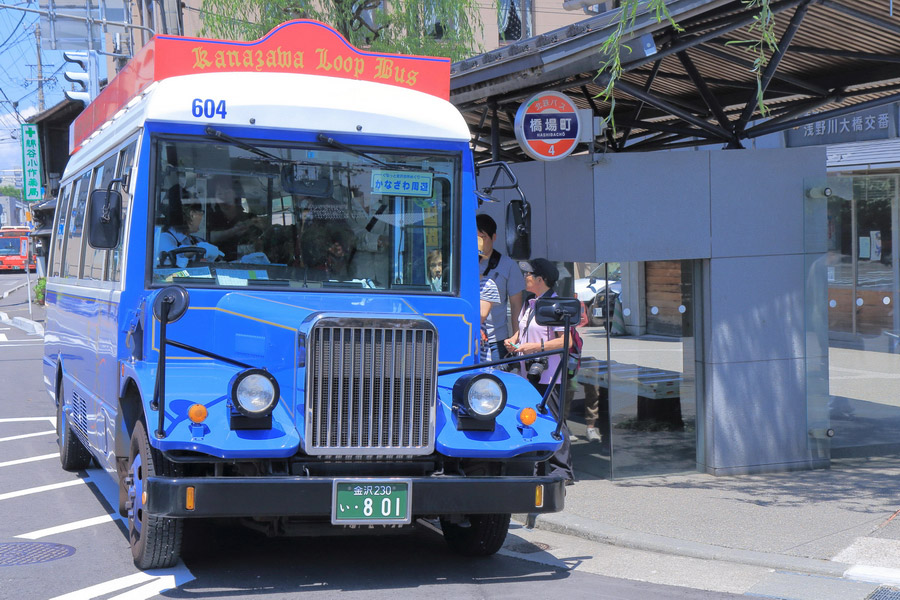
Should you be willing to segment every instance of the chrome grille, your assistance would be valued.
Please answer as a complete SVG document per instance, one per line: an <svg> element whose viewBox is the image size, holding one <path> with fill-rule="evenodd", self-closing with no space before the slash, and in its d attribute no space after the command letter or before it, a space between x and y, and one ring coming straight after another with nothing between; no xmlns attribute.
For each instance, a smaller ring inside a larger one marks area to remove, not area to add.
<svg viewBox="0 0 900 600"><path fill-rule="evenodd" d="M426 455L433 450L437 367L437 331L425 319L366 319L325 317L318 320L307 337L306 422L305 450L311 455Z"/></svg>

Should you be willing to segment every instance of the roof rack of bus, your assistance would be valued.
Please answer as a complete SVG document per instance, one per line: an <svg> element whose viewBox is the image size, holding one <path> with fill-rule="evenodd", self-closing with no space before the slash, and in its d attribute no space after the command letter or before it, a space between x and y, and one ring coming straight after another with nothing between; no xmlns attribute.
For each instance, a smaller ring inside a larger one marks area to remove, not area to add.
<svg viewBox="0 0 900 600"><path fill-rule="evenodd" d="M259 40L247 42L162 35L157 35L137 53L90 105L71 123L69 154L76 153L86 141L106 123L118 117L133 105L132 101L148 91L153 83L171 77L194 74L224 72L254 72L297 73L371 81L420 91L449 100L450 74L450 58L378 53L359 50L353 46L336 30L321 22L310 20L292 20L277 26Z"/></svg>

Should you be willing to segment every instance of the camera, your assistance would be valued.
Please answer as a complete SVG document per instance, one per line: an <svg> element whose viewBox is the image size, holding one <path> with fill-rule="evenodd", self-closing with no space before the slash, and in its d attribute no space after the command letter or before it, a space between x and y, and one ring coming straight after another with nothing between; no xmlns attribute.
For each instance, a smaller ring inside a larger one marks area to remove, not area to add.
<svg viewBox="0 0 900 600"><path fill-rule="evenodd" d="M514 362L512 363L508 363L497 366L502 371L512 373L519 372L519 363Z"/></svg>
<svg viewBox="0 0 900 600"><path fill-rule="evenodd" d="M541 377L548 366L548 357L545 356L536 358L525 361L525 367L527 379L533 384L539 383Z"/></svg>

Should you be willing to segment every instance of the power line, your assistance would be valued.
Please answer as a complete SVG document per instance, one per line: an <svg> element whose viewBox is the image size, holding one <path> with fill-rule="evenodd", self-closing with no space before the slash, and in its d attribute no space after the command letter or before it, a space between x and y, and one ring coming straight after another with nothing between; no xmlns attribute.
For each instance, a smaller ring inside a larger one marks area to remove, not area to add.
<svg viewBox="0 0 900 600"><path fill-rule="evenodd" d="M0 43L0 48L6 45L12 37L13 35L20 32L19 27L23 22L26 15L24 12L21 16L19 21L13 29L13 30L4 42Z"/></svg>

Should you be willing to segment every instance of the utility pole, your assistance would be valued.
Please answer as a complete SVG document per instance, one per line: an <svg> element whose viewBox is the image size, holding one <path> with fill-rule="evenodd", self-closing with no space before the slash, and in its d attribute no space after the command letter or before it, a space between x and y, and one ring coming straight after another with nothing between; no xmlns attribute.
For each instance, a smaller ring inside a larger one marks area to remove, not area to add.
<svg viewBox="0 0 900 600"><path fill-rule="evenodd" d="M39 24L35 24L35 31L37 55L37 71L38 93L38 112L44 112L44 87L43 89L44 82L42 72L41 40L41 33Z"/></svg>

